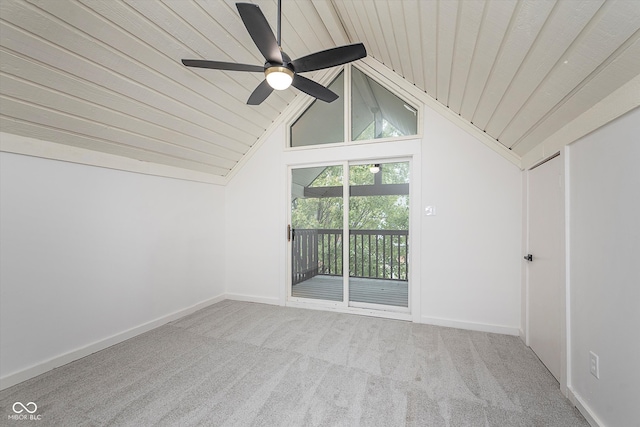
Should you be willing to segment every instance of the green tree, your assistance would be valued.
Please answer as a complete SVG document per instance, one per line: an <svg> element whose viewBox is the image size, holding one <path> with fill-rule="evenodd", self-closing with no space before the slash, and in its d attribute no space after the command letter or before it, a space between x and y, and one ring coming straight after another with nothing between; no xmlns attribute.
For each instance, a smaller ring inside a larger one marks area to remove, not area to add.
<svg viewBox="0 0 640 427"><path fill-rule="evenodd" d="M407 230L409 223L409 195L393 195L391 196L364 196L360 197L352 196L349 200L349 224L352 229L367 230ZM294 200L292 208L292 223L295 228L314 228L343 229L343 203L341 197L312 198L299 198ZM409 164L405 162L382 164L380 173L382 184L400 184L409 182ZM310 184L310 187L336 187L342 185L342 166L329 166ZM369 170L370 165L350 166L349 177L349 185L373 185L375 177Z"/></svg>
<svg viewBox="0 0 640 427"><path fill-rule="evenodd" d="M400 233L387 234L383 233L356 233L350 233L350 277L375 277L407 280L407 236ZM349 226L351 230L408 230L409 222L409 195L388 195L386 196L349 196ZM322 229L343 230L343 197L298 197L293 201L292 212L292 224L295 229ZM374 186L377 179L379 184L404 184L409 182L409 164L406 162L382 164L377 176L370 172L370 165L358 165L349 167L349 186ZM320 274L342 274L342 233L338 231L331 233L318 234L317 248L305 247L318 252L318 267ZM331 166L324 169L309 186L313 188L331 187L336 188L342 187L343 180L342 166ZM328 260L326 265L322 260Z"/></svg>

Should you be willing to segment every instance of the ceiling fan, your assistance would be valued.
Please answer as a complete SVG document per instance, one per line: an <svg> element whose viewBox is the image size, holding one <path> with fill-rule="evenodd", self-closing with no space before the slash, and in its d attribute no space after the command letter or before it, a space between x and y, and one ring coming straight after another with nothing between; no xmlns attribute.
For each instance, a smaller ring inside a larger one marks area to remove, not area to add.
<svg viewBox="0 0 640 427"><path fill-rule="evenodd" d="M341 46L310 54L292 61L288 55L282 51L280 42L281 28L281 0L278 0L277 40L258 5L249 3L235 3L241 18L251 37L266 61L263 66L194 59L182 59L184 66L223 70L253 72L261 72L265 73L265 78L255 89L248 99L247 104L252 105L259 105L270 95L273 90L286 90L290 85L316 98L326 102L331 102L337 99L338 95L322 85L300 75L299 73L329 68L357 60L366 56L366 49L362 43Z"/></svg>

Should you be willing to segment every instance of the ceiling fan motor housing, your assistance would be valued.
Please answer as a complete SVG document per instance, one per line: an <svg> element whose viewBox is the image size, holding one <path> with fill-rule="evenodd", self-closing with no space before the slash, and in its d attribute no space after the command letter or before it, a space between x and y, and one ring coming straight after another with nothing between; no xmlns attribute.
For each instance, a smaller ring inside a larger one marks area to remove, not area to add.
<svg viewBox="0 0 640 427"><path fill-rule="evenodd" d="M295 72L289 56L281 50L283 62L282 64L267 61L264 66L264 72L266 80L273 89L278 90L283 90L288 88L291 84L293 80Z"/></svg>

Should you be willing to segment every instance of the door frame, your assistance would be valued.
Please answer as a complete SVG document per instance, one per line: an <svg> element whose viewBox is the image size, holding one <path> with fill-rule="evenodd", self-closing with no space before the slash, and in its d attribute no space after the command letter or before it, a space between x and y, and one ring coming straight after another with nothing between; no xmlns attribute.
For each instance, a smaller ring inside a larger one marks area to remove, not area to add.
<svg viewBox="0 0 640 427"><path fill-rule="evenodd" d="M523 256L530 253L530 222L531 218L530 181L530 171L558 157L560 162L560 195L561 213L560 226L561 230L560 243L560 271L562 288L560 294L560 369L559 382L561 392L568 398L568 387L570 387L570 358L568 342L570 338L570 317L569 271L567 267L569 263L569 255L567 242L569 241L568 215L569 211L569 178L568 147L564 147L561 151L547 157L526 170L524 176L524 214L523 223L525 231L524 235ZM529 262L522 258L524 273L524 302L523 306L524 314L524 342L530 348L530 285Z"/></svg>
<svg viewBox="0 0 640 427"><path fill-rule="evenodd" d="M291 256L291 242L287 241L285 246L286 272L284 299L283 305L296 307L326 310L402 320L419 321L420 311L420 267L420 257L419 243L420 229L419 224L420 214L418 185L410 185L420 181L420 170L415 166L419 163L420 155L415 154L400 156L384 156L365 158L343 159L339 161L328 161L293 163L287 165L286 228L291 222L291 205L292 169L311 167L343 165L343 171L343 242L347 242L343 247L343 301L316 300L307 298L292 297L291 274L292 265ZM348 214L349 208L349 166L373 163L388 163L402 161L409 162L410 171L409 238L411 245L409 260L411 266L408 277L408 307L401 310L392 306L378 306L374 304L358 303L354 305L349 303L349 275L349 258L347 249L349 242Z"/></svg>

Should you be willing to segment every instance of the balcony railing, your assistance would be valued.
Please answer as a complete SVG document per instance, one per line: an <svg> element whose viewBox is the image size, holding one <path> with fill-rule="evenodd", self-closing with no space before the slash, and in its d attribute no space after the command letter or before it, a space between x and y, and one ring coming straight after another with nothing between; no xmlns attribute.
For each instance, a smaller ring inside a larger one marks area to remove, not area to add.
<svg viewBox="0 0 640 427"><path fill-rule="evenodd" d="M350 230L349 277L407 281L408 276L408 230ZM317 275L343 276L343 229L295 229L292 250L293 285L309 279Z"/></svg>

